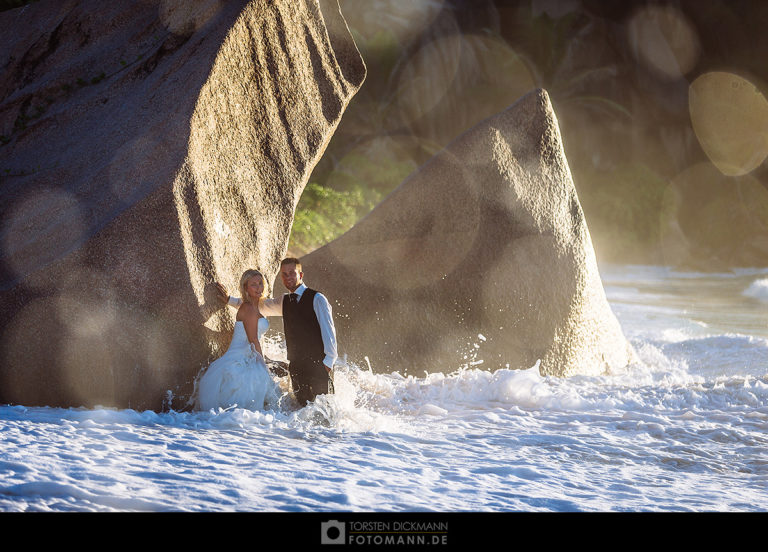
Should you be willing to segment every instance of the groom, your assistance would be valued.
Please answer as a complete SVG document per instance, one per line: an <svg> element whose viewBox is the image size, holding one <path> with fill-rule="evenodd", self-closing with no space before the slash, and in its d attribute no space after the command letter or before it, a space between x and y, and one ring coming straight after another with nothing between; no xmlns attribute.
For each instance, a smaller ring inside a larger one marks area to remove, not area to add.
<svg viewBox="0 0 768 552"><path fill-rule="evenodd" d="M307 287L303 282L303 272L299 259L291 257L281 261L280 274L284 286L290 291L281 297L269 298L262 298L259 303L259 310L263 316L282 316L283 318L290 378L296 399L302 407L321 394L333 393L332 371L334 363L337 358L337 345L331 307L326 297L320 293ZM241 303L241 299L229 297L225 289L221 284L217 284L220 299L237 308Z"/></svg>

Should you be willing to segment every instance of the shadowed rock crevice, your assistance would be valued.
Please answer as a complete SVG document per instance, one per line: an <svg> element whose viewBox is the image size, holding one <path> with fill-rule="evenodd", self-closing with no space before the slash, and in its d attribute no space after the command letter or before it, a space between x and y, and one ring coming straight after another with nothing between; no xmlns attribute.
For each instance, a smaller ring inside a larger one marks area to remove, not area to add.
<svg viewBox="0 0 768 552"><path fill-rule="evenodd" d="M32 80L32 76L39 65L43 62L57 49L64 24L63 20L51 33L40 38L27 52L17 66L14 80L23 86L29 84Z"/></svg>
<svg viewBox="0 0 768 552"><path fill-rule="evenodd" d="M77 71L117 66L95 82L61 94L46 112L0 147L0 170L13 169L0 185L0 260L4 277L0 294L0 403L61 406L102 405L136 408L183 407L197 372L228 345L234 314L216 302L211 282L220 281L235 291L242 270L258 267L272 280L286 248L294 206L350 99L366 76L360 55L337 58L321 14L339 11L335 2L325 2L321 11L315 0L228 2L209 0L193 3L165 0L124 6L93 1L31 4L21 19L18 9L0 13L0 27L15 31L0 38L0 51L16 60L64 21L57 49L38 65L26 86L11 85L0 105L0 120L5 121L24 97L36 97L53 82L71 78ZM323 71L313 67L304 37L308 31L316 48L322 49ZM99 31L83 46L66 32L70 27ZM355 74L355 81L321 85L314 78L331 79ZM341 97L318 97L317 88L347 92ZM347 52L357 52L349 32ZM278 71L267 70L269 58Z"/></svg>
<svg viewBox="0 0 768 552"><path fill-rule="evenodd" d="M332 121L333 113L339 109L336 92L333 87L324 74L325 68L318 46L314 41L311 32L306 32L305 37L307 48L312 65L313 72L318 86L318 91L324 107L323 114L328 122Z"/></svg>
<svg viewBox="0 0 768 552"><path fill-rule="evenodd" d="M560 140L559 129L546 92L539 90L528 94L511 107L464 133L417 171L349 232L303 258L308 285L324 291L333 303L341 353L364 365L366 356L375 370L417 374L427 371L451 371L464 366L527 368L539 361L543 375L597 374L627 365L634 356L606 300L587 229Z"/></svg>

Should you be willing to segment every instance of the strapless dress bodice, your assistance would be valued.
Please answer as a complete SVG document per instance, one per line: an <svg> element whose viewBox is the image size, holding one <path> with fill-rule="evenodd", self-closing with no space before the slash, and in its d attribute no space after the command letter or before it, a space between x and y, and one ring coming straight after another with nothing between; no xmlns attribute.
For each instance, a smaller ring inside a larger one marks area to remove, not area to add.
<svg viewBox="0 0 768 552"><path fill-rule="evenodd" d="M238 320L235 324L232 340L229 348L225 354L245 354L251 350L251 345L248 339L243 322ZM267 318L261 317L258 322L258 330L257 337L260 343L263 337L263 336L269 328L269 323Z"/></svg>

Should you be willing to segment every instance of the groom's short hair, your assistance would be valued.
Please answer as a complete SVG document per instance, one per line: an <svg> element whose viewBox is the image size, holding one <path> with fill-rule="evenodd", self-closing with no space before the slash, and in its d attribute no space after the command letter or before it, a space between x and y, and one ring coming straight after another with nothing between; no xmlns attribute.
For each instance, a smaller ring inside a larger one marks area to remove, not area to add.
<svg viewBox="0 0 768 552"><path fill-rule="evenodd" d="M295 264L296 269L300 272L302 271L302 267L301 263L299 259L294 257L290 257L283 259L281 262L281 267L285 265L291 264Z"/></svg>

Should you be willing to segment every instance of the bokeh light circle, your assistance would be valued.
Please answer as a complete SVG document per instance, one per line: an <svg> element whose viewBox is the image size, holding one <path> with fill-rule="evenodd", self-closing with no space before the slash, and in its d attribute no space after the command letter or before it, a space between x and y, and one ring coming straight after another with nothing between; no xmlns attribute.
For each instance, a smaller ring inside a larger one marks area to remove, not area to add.
<svg viewBox="0 0 768 552"><path fill-rule="evenodd" d="M711 72L699 76L689 87L689 109L692 126L701 146L713 164L725 175L734 176L747 174L759 166L768 156L768 102L765 97L753 83L743 77L727 72Z"/></svg>
<svg viewBox="0 0 768 552"><path fill-rule="evenodd" d="M680 78L686 74L694 67L700 56L701 46L696 30L683 13L673 6L649 6L635 13L628 25L628 36L633 53L644 65L663 78L672 79Z"/></svg>

